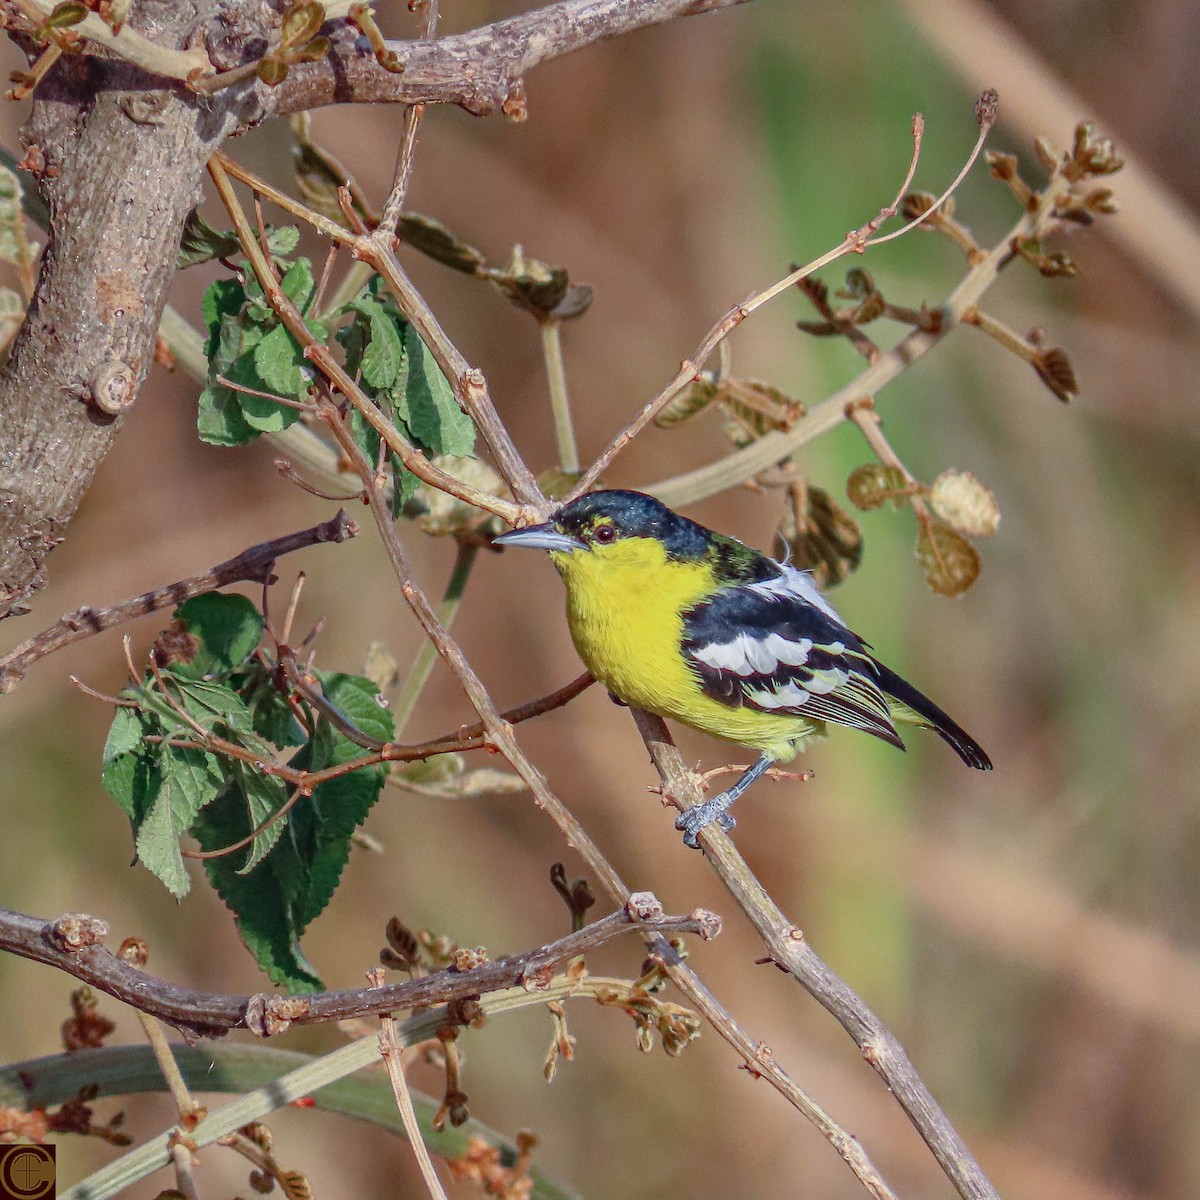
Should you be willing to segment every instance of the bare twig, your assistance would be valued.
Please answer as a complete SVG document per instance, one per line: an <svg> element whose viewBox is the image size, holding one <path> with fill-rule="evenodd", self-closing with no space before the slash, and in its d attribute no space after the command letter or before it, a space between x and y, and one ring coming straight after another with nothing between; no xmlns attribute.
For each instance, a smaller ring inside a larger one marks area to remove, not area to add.
<svg viewBox="0 0 1200 1200"><path fill-rule="evenodd" d="M892 202L884 207L865 225L848 233L840 244L804 266L794 269L782 279L732 308L712 327L690 359L685 359L675 377L614 438L583 475L568 497L568 501L591 489L621 451L688 385L698 379L705 362L723 340L746 318L774 298L824 267L849 253L862 253L867 247L891 240L913 229L941 205L957 187L977 157L995 119L995 92L985 93L976 109L981 131L974 148L956 179L928 211L909 221L900 229L888 235L873 236L881 224L895 214L915 172L921 149L924 127L923 117L917 113L912 124L913 148L904 182Z"/></svg>
<svg viewBox="0 0 1200 1200"><path fill-rule="evenodd" d="M383 235L394 238L404 202L411 173L417 133L426 107L424 103L409 104L406 109L392 188L384 206L378 228ZM423 33L426 40L431 41L435 38L439 14L438 0L426 0L424 29Z"/></svg>
<svg viewBox="0 0 1200 1200"><path fill-rule="evenodd" d="M326 542L341 542L357 535L359 526L340 510L333 518L308 529L250 547L237 556L206 571L99 610L86 606L69 613L0 659L0 695L11 691L21 682L31 664L64 647L168 606L179 604L194 596L241 581L264 582L270 577L275 563L280 557L306 547Z"/></svg>
<svg viewBox="0 0 1200 1200"><path fill-rule="evenodd" d="M381 1013L380 1018L379 1046L407 1137L432 1200L447 1200L419 1126L401 1055L401 1048L397 1035L395 1018L389 1013ZM368 974L373 986L383 986L383 968L376 967Z"/></svg>
<svg viewBox="0 0 1200 1200"><path fill-rule="evenodd" d="M883 352L851 381L813 407L786 432L770 432L754 443L702 468L649 485L644 489L675 508L686 505L740 484L781 461L840 424L847 416L847 405L864 397L876 395L943 339L977 304L980 298L996 280L1001 270L1016 257L1014 246L1021 239L1043 236L1057 225L1054 208L1070 189L1070 183L1059 174L1050 181L1036 209L1023 214L1006 236L968 268L965 276L936 311L940 319L934 327L917 327L907 334L891 349Z"/></svg>
<svg viewBox="0 0 1200 1200"><path fill-rule="evenodd" d="M95 932L103 923L77 913L49 921L0 908L0 949L61 969L135 1008L180 1029L212 1037L243 1026L265 1037L290 1023L316 1024L440 1004L521 984L630 930L694 933L708 939L720 931L720 919L700 909L688 917L666 916L652 895L639 892L625 907L555 942L466 971L444 970L418 979L376 988L369 987L296 996L249 996L206 993L183 988L135 968L102 945L102 932Z"/></svg>

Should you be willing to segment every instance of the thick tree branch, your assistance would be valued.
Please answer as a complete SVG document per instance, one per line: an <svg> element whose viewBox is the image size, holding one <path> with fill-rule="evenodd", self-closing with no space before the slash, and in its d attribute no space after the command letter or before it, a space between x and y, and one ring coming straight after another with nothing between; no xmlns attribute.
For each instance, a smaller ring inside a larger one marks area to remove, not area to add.
<svg viewBox="0 0 1200 1200"><path fill-rule="evenodd" d="M694 933L708 940L720 933L720 918L701 909L686 917L666 916L656 898L645 892L632 894L622 909L550 944L461 972L450 968L428 976L381 988L367 987L303 995L258 994L251 996L196 992L150 975L115 955L102 944L108 926L101 920L80 914L66 914L53 922L0 908L0 949L58 968L133 1007L182 1030L214 1037L243 1026L264 1037L296 1024L322 1023L442 1004L521 984L535 991L553 969L627 931Z"/></svg>
<svg viewBox="0 0 1200 1200"><path fill-rule="evenodd" d="M563 0L463 34L440 38L435 42L391 42L389 48L405 67L399 74L382 69L370 51L346 32L336 40L332 56L315 63L296 65L274 94L274 112L287 114L335 103L387 102L456 104L479 116L502 111L519 120L525 113L522 77L536 66L606 39L682 17L710 12L748 2L744 0Z"/></svg>

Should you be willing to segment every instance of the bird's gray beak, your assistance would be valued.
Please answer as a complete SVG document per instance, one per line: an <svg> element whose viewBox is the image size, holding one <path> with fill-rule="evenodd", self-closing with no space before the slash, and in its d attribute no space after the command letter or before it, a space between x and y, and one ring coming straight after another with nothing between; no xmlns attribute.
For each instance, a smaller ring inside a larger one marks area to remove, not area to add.
<svg viewBox="0 0 1200 1200"><path fill-rule="evenodd" d="M493 544L503 546L515 546L553 551L570 552L589 549L585 543L561 532L551 523L547 523L515 530L497 537L493 539Z"/></svg>

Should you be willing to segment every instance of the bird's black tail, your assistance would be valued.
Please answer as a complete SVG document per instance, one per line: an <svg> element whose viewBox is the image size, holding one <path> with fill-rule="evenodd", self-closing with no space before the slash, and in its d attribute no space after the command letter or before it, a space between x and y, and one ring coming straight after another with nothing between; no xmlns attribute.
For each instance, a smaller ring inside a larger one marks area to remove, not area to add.
<svg viewBox="0 0 1200 1200"><path fill-rule="evenodd" d="M872 659L878 682L882 690L912 712L921 724L925 724L941 736L968 766L982 770L991 770L993 765L983 748L941 709L909 683L878 661Z"/></svg>

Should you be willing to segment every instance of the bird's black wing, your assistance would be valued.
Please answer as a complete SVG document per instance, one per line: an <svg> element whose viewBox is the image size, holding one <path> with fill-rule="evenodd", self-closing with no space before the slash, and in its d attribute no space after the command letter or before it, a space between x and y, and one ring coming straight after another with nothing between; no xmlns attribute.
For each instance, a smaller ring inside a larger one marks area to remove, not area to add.
<svg viewBox="0 0 1200 1200"><path fill-rule="evenodd" d="M681 651L707 694L720 703L783 715L797 715L859 729L903 749L876 673L876 664L859 638L846 628L803 573L785 566L775 578L722 590L685 612Z"/></svg>
<svg viewBox="0 0 1200 1200"><path fill-rule="evenodd" d="M779 574L725 589L685 612L681 650L707 695L731 707L745 706L763 712L796 715L862 730L903 749L903 743L896 731L892 713L899 709L905 719L934 729L970 767L989 771L993 764L980 745L931 700L871 655L862 641L844 625L804 572L777 565Z"/></svg>

